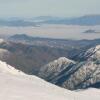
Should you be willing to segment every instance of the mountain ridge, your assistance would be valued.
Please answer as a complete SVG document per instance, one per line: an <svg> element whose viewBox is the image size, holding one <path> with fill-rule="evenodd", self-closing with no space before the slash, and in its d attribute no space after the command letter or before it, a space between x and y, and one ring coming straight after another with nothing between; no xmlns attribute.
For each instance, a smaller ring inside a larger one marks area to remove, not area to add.
<svg viewBox="0 0 100 100"><path fill-rule="evenodd" d="M46 81L49 81L52 83L68 89L74 90L75 89L79 89L91 87L94 86L92 87L97 87L96 84L98 85L98 88L100 88L100 77L99 79L100 75L100 45L98 45L94 47L87 50L82 57L86 59L83 61L77 62L71 66L69 65L65 65L65 69L60 72L53 79L49 80ZM47 64L45 68L50 69L52 69L52 66L49 66L48 68ZM42 70L42 72L40 69L41 73L43 73L44 73L46 72ZM43 77L42 76L42 74L41 75L41 77L44 78L46 80L45 77ZM60 67L55 65L54 65L56 67ZM52 74L48 76L49 78ZM50 73L49 70L48 73ZM57 72L56 70L55 74ZM69 69L66 68L68 67ZM53 63L52 61L51 63ZM47 73L46 75L48 75Z"/></svg>
<svg viewBox="0 0 100 100"><path fill-rule="evenodd" d="M68 18L64 17L65 18L61 17L63 18L58 17L46 16L40 16L27 19L23 18L14 18L2 19L4 18L0 19L0 26L16 27L29 27L27 26L34 27L41 26L43 24L57 24L72 25L81 25L85 26L83 25L91 26L100 25L100 17L99 13L98 15L94 15L90 14L92 15L88 15L77 17Z"/></svg>

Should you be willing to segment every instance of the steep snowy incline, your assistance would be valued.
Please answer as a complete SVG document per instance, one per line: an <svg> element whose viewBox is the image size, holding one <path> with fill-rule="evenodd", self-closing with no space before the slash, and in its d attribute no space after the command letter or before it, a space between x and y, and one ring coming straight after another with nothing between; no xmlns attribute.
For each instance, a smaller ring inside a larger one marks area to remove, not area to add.
<svg viewBox="0 0 100 100"><path fill-rule="evenodd" d="M91 92L90 90L83 93L77 92L73 92L66 89L61 88L46 82L45 81L38 78L34 76L26 76L28 75L22 76L23 75L19 76L14 76L10 74L6 74L2 73L1 75L0 73L0 91L1 89L0 96L0 100L100 100L100 95L98 94L93 95L89 96L91 95L87 94ZM94 93L96 93L97 90L96 90L94 91L92 92Z"/></svg>
<svg viewBox="0 0 100 100"><path fill-rule="evenodd" d="M17 75L24 75L24 73L22 71L18 70L13 67L9 65L5 62L0 61L0 73L7 73Z"/></svg>
<svg viewBox="0 0 100 100"><path fill-rule="evenodd" d="M1 89L0 94L0 100L100 100L100 97L99 92L96 94L96 89L91 93L95 93L95 94L90 96L89 94L91 91L92 90L87 90L86 93L84 90L84 93L80 92L73 92L66 89L61 88L47 82L46 82L43 80L34 76L24 74L23 72L20 72L14 68L1 61L0 62L0 91Z"/></svg>

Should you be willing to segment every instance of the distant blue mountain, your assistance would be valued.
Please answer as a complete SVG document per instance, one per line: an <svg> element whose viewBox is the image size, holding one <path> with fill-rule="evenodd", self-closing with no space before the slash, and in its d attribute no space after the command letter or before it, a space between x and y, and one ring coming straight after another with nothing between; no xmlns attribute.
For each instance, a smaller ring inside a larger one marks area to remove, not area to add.
<svg viewBox="0 0 100 100"><path fill-rule="evenodd" d="M70 19L66 18L62 19L58 20L60 19L54 20L48 20L43 23L54 24L61 24L74 25L100 25L100 15L88 15L84 16L75 18L68 18Z"/></svg>
<svg viewBox="0 0 100 100"><path fill-rule="evenodd" d="M0 26L10 26L21 27L32 26L36 26L36 23L34 22L26 21L23 19L24 20L20 19L12 20L14 19L10 20L12 19L8 20L7 18L7 20L3 19L0 19Z"/></svg>
<svg viewBox="0 0 100 100"><path fill-rule="evenodd" d="M100 25L100 15L86 15L86 16L71 18L63 18L57 17L47 16L43 16L35 17L27 19L23 18L14 18L4 19L0 19L0 26L14 26L18 27L23 26L21 27L33 26L37 26L43 24L58 24L73 25Z"/></svg>

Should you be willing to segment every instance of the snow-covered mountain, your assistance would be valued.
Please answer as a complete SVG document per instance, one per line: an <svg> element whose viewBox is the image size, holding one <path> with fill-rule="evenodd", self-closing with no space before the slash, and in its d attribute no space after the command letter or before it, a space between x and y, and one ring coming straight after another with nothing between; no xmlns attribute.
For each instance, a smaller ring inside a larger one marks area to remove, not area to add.
<svg viewBox="0 0 100 100"><path fill-rule="evenodd" d="M89 86L100 88L100 45L98 45L96 46L92 48L91 48L85 52L83 57L86 59L84 62L81 62L76 65L77 67L78 65L78 70L73 73L66 82L64 82L63 86L65 87L69 86L67 87L76 88L82 88L91 87Z"/></svg>
<svg viewBox="0 0 100 100"><path fill-rule="evenodd" d="M0 91L1 89L0 96L0 100L34 100L32 99L39 100L100 100L100 91L96 89L90 89L85 91L81 91L77 92L71 91L58 87L57 86L50 83L46 82L45 81L41 79L36 77L36 76L27 75L20 71L7 64L4 62L0 61ZM91 96L89 95L90 93L91 95Z"/></svg>
<svg viewBox="0 0 100 100"><path fill-rule="evenodd" d="M59 68L60 68L58 63L57 65L55 62L55 61L50 63L49 66L47 65L42 68L39 73L40 74L39 76L50 82L65 88L70 89L80 89L90 87L96 87L100 88L100 45L98 45L96 46L92 48L91 48L84 53L84 55L82 52L81 58L82 56L85 60L81 62L72 63L73 62L72 60L71 64L70 66L70 60L67 60L69 63L67 63L64 65L62 64L63 67L61 69L63 70L55 70ZM45 74L47 75L44 75Z"/></svg>
<svg viewBox="0 0 100 100"><path fill-rule="evenodd" d="M92 58L97 59L95 58L99 59L100 57L100 45L98 45L94 47L89 49L89 50L86 51L83 57L86 59L91 59L89 58L94 59Z"/></svg>
<svg viewBox="0 0 100 100"><path fill-rule="evenodd" d="M46 79L47 81L51 81L56 77L60 74L58 73L61 73L63 70L68 69L75 64L75 62L64 57L60 57L59 59L55 60L52 62L51 62L40 69L39 74L40 77Z"/></svg>

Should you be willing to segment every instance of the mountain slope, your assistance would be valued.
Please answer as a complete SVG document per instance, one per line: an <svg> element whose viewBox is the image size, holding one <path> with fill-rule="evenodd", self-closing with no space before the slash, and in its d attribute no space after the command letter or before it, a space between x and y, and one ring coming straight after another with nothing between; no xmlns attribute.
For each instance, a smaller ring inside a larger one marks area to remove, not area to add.
<svg viewBox="0 0 100 100"><path fill-rule="evenodd" d="M8 65L4 62L0 61L0 90L1 90L0 95L0 99L3 100L34 100L32 99L39 100L76 100L74 99L79 100L100 100L100 94L99 96L100 91L95 89L88 90L85 92L86 91L74 92L70 91L56 86L46 82L43 80L34 76L23 74L19 74L24 72L20 72L9 65ZM17 74L16 75L11 72L17 72ZM92 94L93 93L94 95L89 96L90 92ZM91 92L92 90L92 93Z"/></svg>
<svg viewBox="0 0 100 100"><path fill-rule="evenodd" d="M38 70L39 72L40 67L57 58L61 56L62 55L66 55L67 57L67 53L66 50L59 48L55 48L47 46L37 46L21 43L17 43L3 40L5 41L1 43L0 44L0 60L4 61L18 69L23 71L24 72L28 74L37 74Z"/></svg>
<svg viewBox="0 0 100 100"><path fill-rule="evenodd" d="M45 79L45 80L49 81L53 79L57 76L59 75L59 72L60 74L63 70L68 69L70 69L68 68L75 64L75 62L64 57L60 57L59 59L55 60L52 62L51 62L40 69L39 74L40 77Z"/></svg>
<svg viewBox="0 0 100 100"><path fill-rule="evenodd" d="M25 75L22 71L18 70L13 67L9 65L5 62L0 61L0 73L5 73L17 75Z"/></svg>
<svg viewBox="0 0 100 100"><path fill-rule="evenodd" d="M47 79L44 77L42 77L42 74L40 76L46 80L50 82L65 88L73 90L74 89L80 89L90 87L96 87L100 88L100 45L98 45L96 46L92 48L91 48L85 52L85 53L80 56L83 57L84 61L79 62L75 63L70 66L69 64L64 65L64 69L65 67L64 71L63 68L61 71L57 71L57 70L53 73L53 75L50 70L47 72L50 73L51 73L51 74L51 75L47 77ZM59 68L59 65L55 65L55 64L56 63L52 62L54 66L53 68L58 69L56 68ZM45 67L43 68L52 69L52 65L50 66L46 66L46 68ZM44 72L42 68L42 72L44 74L45 74L47 70L46 70L44 70ZM48 80L51 76L54 78L52 78L49 80ZM47 73L46 75L48 75Z"/></svg>
<svg viewBox="0 0 100 100"><path fill-rule="evenodd" d="M83 56L85 60L84 62L80 62L80 63L75 66L77 67L78 65L79 69L76 71L71 75L70 76L63 84L62 86L66 88L66 87L70 89L86 88L89 87L96 87L100 88L100 45L98 45L94 47L89 49L89 50L85 52Z"/></svg>

